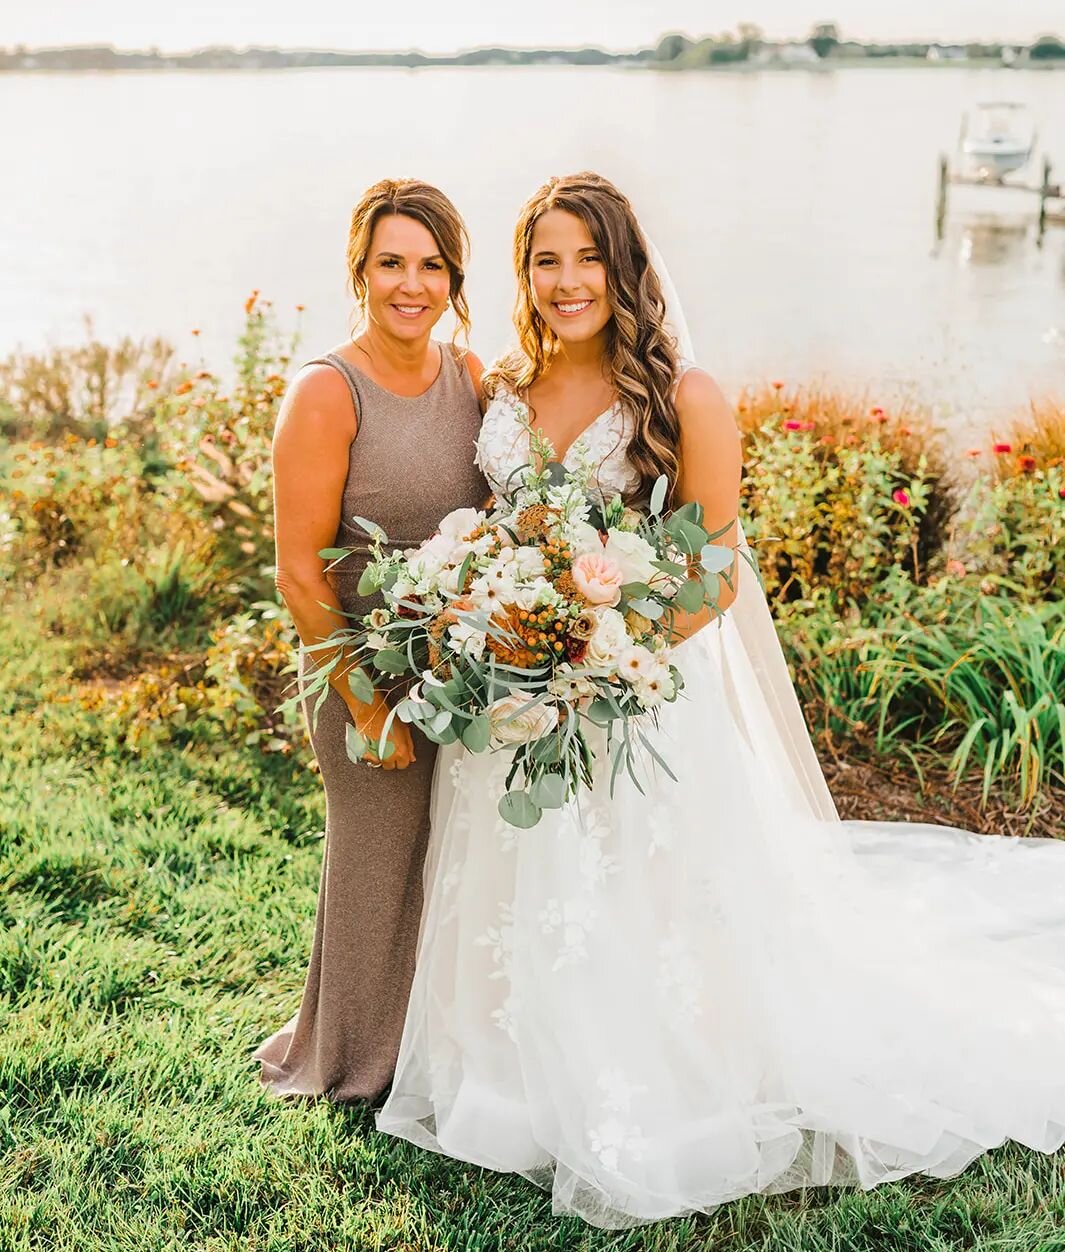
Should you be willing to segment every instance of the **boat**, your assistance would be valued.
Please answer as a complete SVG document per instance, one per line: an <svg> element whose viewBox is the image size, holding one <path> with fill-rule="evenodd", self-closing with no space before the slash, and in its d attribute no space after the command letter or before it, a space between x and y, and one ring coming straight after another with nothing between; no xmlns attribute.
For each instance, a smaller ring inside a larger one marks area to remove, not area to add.
<svg viewBox="0 0 1065 1252"><path fill-rule="evenodd" d="M969 173L975 177L988 182L1001 182L1005 176L1024 167L1032 156L1036 139L1036 128L1028 107L1023 103L999 101L980 103L964 115L958 146Z"/></svg>

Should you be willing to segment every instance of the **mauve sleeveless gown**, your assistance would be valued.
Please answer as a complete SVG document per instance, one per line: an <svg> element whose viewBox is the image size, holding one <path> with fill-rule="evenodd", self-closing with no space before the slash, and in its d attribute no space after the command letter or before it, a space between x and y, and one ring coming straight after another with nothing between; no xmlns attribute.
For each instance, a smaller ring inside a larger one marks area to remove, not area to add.
<svg viewBox="0 0 1065 1252"><path fill-rule="evenodd" d="M261 1062L261 1080L274 1095L325 1095L336 1101L375 1098L388 1086L395 1066L412 979L422 903L422 873L429 829L429 805L436 746L415 731L416 762L404 770L388 771L350 762L345 751L345 728L352 718L340 696L330 689L311 736L326 792L326 829L313 947L299 1011L288 1023L259 1046L252 1055ZM340 370L349 384L358 417L357 435L351 444L336 546L365 548L366 536L348 521L354 514L380 524L394 546L414 546L430 536L443 516L455 508L482 505L490 491L473 459L481 415L468 371L449 346L441 345L441 372L428 390L418 397L400 397L386 390L335 353L318 360ZM355 590L367 557L362 552L336 573L334 584L342 609L363 614L374 604Z"/></svg>

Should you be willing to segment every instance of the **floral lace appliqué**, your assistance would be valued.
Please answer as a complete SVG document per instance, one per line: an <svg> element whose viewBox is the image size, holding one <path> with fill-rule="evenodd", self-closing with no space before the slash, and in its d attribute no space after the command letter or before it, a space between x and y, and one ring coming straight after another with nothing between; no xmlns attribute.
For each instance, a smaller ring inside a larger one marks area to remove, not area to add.
<svg viewBox="0 0 1065 1252"><path fill-rule="evenodd" d="M627 449L631 434L630 425L619 405L615 405L594 420L566 451L562 462L572 468L589 464L593 470L592 481L606 498L631 490L639 478L627 459ZM491 401L483 419L476 447L476 461L495 491L505 490L513 471L529 463L530 456L527 433L521 424L528 412L527 406L511 392L502 389Z"/></svg>

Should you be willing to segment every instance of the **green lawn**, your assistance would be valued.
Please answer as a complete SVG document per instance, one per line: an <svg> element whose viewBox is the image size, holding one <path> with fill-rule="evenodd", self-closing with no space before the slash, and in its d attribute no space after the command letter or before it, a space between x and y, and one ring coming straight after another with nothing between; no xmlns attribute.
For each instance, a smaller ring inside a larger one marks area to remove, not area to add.
<svg viewBox="0 0 1065 1252"><path fill-rule="evenodd" d="M1065 1252L1065 1153L1051 1158L1010 1146L990 1153L952 1182L912 1181L866 1193L818 1191L735 1202L704 1218L609 1234L551 1216L549 1199L532 1185L444 1160L377 1134L367 1112L324 1102L278 1102L261 1093L250 1051L296 1008L309 949L320 861L323 805L317 777L283 757L236 749L161 747L144 757L130 756L73 702L34 708L44 677L55 692L63 646L23 639L6 616L0 627L0 710L4 715L0 794L0 1252L29 1249L169 1250L442 1249L701 1249L829 1252L972 1249Z"/></svg>

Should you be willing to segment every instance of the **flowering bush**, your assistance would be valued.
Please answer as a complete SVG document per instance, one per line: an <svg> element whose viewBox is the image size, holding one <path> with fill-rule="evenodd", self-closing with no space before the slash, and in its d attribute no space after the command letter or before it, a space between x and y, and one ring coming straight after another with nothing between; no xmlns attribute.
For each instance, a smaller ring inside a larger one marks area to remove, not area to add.
<svg viewBox="0 0 1065 1252"><path fill-rule="evenodd" d="M263 751L289 753L305 734L297 711L275 712L295 666L296 632L277 605L265 601L217 626L211 633L210 642L202 656L167 658L120 684L85 683L79 690L80 707L99 714L119 729L121 741L128 750L141 752L163 741L231 739L238 737L248 746L258 745Z"/></svg>
<svg viewBox="0 0 1065 1252"><path fill-rule="evenodd" d="M1005 582L1013 592L1032 600L1061 598L1065 584L1065 412L1047 402L1033 406L1030 416L1015 423L1007 438L993 440L989 449L975 448L969 452L980 468L963 506L958 542L963 563L976 574Z"/></svg>
<svg viewBox="0 0 1065 1252"><path fill-rule="evenodd" d="M888 568L899 567L916 580L925 577L922 526L928 515L931 497L938 484L923 452L911 460L901 447L884 444L876 431L866 432L860 441L839 443L836 436L817 436L816 429L774 416L749 433L746 447L743 498L746 536L757 548L767 592L781 611L789 604L827 597L834 604L862 603Z"/></svg>

